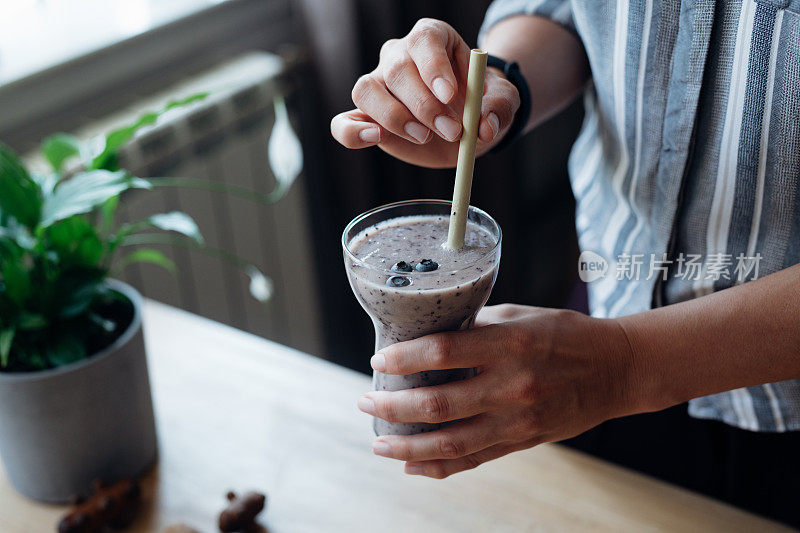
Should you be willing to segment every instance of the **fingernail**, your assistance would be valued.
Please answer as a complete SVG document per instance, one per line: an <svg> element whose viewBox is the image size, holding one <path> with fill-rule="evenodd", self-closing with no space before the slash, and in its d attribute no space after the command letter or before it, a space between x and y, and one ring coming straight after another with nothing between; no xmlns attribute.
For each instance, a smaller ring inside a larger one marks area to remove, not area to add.
<svg viewBox="0 0 800 533"><path fill-rule="evenodd" d="M419 475L423 473L423 469L421 465L407 463L405 467L405 472L408 474L415 475Z"/></svg>
<svg viewBox="0 0 800 533"><path fill-rule="evenodd" d="M453 88L451 83L444 78L438 77L432 83L432 88L434 93L441 102L446 104L452 99L453 95Z"/></svg>
<svg viewBox="0 0 800 533"><path fill-rule="evenodd" d="M360 410L368 414L374 415L375 409L375 405L373 400L365 396L363 396L358 399L357 405Z"/></svg>
<svg viewBox="0 0 800 533"><path fill-rule="evenodd" d="M372 445L373 454L386 457L391 457L391 451L392 453L391 447L388 443L381 441L375 440Z"/></svg>
<svg viewBox="0 0 800 533"><path fill-rule="evenodd" d="M380 372L384 372L386 368L385 357L382 353L378 353L373 355L370 361L370 364L373 369Z"/></svg>
<svg viewBox="0 0 800 533"><path fill-rule="evenodd" d="M461 125L456 121L451 118L444 115L441 115L435 118L434 123L437 130L449 141L454 141L458 136L461 130Z"/></svg>
<svg viewBox="0 0 800 533"><path fill-rule="evenodd" d="M378 143L379 141L380 129L376 127L371 127L361 130L359 133L359 137L363 142L372 143Z"/></svg>
<svg viewBox="0 0 800 533"><path fill-rule="evenodd" d="M420 143L424 143L428 137L430 130L421 124L414 122L409 122L405 124L404 130L407 134L416 140Z"/></svg>
<svg viewBox="0 0 800 533"><path fill-rule="evenodd" d="M499 131L499 118L494 112L490 112L487 116L487 121L493 130L493 134L492 139L493 139L498 135Z"/></svg>

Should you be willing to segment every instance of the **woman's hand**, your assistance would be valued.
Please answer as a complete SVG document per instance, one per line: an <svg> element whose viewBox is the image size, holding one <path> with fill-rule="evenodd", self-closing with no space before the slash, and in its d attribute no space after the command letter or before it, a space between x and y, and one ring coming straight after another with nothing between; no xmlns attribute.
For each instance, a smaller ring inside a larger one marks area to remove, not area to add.
<svg viewBox="0 0 800 533"><path fill-rule="evenodd" d="M379 64L375 70L359 78L352 91L352 98L357 108L335 116L331 123L331 131L335 139L348 148L363 148L376 145L395 157L414 164L432 167L452 167L456 163L466 85L470 48L451 26L439 20L421 19L405 38L387 41L381 49ZM487 69L479 130L478 153L483 153L499 140L511 124L519 103L518 91L498 70Z"/></svg>
<svg viewBox="0 0 800 533"><path fill-rule="evenodd" d="M426 370L478 367L477 377L444 385L392 392L375 391L365 394L359 401L359 409L391 422L437 422L455 421L436 431L412 436L390 435L379 437L372 443L375 454L406 461L406 473L442 478L521 449L574 436L608 419L637 412L637 386L633 356L625 332L615 321L596 319L575 312L513 305L501 305L482 309L474 329L430 335L416 340L398 343L382 350L371 359L372 368L390 374L408 374Z"/></svg>

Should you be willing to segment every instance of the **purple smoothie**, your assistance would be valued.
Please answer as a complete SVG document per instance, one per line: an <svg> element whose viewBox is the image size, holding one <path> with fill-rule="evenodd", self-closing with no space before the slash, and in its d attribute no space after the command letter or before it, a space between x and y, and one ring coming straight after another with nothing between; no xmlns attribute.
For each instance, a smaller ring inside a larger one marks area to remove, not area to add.
<svg viewBox="0 0 800 533"><path fill-rule="evenodd" d="M437 332L465 329L472 325L477 311L486 303L496 278L499 259L499 227L496 234L475 220L468 220L465 235L465 246L456 252L442 247L447 238L449 220L446 214L398 216L379 221L364 228L347 242L346 267L351 286L359 302L372 319L376 333L375 351L389 345ZM374 372L373 383L376 390L397 390L436 385L473 376L474 368L423 372L406 376L390 375ZM438 429L442 424L410 423L391 423L375 418L374 427L377 434L414 434ZM416 265L425 259L433 260L439 267L432 271L419 273ZM403 260L414 270L410 272L391 270ZM403 286L387 286L387 279L400 276L392 281Z"/></svg>

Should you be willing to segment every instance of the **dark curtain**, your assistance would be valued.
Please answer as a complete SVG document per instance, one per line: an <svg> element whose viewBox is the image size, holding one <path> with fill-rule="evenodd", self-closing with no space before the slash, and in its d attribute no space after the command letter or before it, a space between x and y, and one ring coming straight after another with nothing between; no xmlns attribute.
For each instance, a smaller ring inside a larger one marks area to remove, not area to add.
<svg viewBox="0 0 800 533"><path fill-rule="evenodd" d="M441 1L307 0L303 5L315 69L307 81L302 129L309 154L307 170L323 310L327 355L332 361L366 372L373 345L372 325L352 295L343 269L340 241L342 228L357 214L378 205L399 200L425 197L451 199L454 171L419 168L393 159L377 148L350 152L331 139L328 125L332 116L353 106L348 92L359 75L375 68L380 47L387 39L404 36L420 17L438 18L452 24L471 45L476 44L478 30L489 1ZM573 296L576 275L577 247L574 226L574 201L566 174L566 160L583 115L577 103L505 152L480 158L476 165L471 203L491 213L503 227L504 239L500 272L490 303L508 302L553 307L566 306Z"/></svg>

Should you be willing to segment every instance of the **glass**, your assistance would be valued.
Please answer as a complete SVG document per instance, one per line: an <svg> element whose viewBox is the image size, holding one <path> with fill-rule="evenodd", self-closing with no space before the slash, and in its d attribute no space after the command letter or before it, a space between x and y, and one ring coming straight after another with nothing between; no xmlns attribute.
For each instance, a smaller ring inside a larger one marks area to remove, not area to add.
<svg viewBox="0 0 800 533"><path fill-rule="evenodd" d="M488 299L496 279L500 257L502 235L499 225L485 211L469 206L468 220L486 230L496 244L485 253L455 270L437 270L430 272L401 272L410 282L408 286L392 287L386 285L386 280L399 274L388 266L380 268L362 261L349 249L354 239L370 227L393 218L424 215L449 218L452 202L441 200L411 200L381 206L359 215L348 224L341 236L346 270L350 284L359 302L372 320L375 330L375 351L397 342L406 341L437 332L466 329L472 326L476 315ZM375 371L372 376L374 389L393 391L440 384L474 376L475 368L419 372L411 375L388 375ZM412 423L392 423L376 418L374 424L375 434L415 434L438 429L442 424ZM426 287L432 279L436 281L436 287Z"/></svg>

